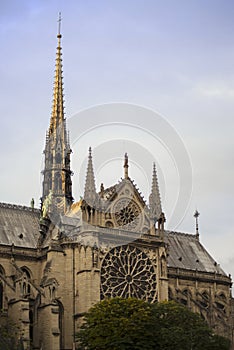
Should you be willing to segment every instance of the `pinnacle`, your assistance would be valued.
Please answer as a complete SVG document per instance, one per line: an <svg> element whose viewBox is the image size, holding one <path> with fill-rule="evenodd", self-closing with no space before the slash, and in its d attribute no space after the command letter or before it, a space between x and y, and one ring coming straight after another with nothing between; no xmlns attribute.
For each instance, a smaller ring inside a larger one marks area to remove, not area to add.
<svg viewBox="0 0 234 350"><path fill-rule="evenodd" d="M153 167L152 184L151 195L150 193L149 200L150 214L152 218L157 220L160 216L162 212L160 195L159 190L157 175L156 169L156 165L157 164L153 163Z"/></svg>
<svg viewBox="0 0 234 350"><path fill-rule="evenodd" d="M92 150L90 146L89 148L89 152L87 169L85 186L84 195L84 199L89 205L93 206L94 202L96 198L96 190L94 172L93 168L92 155Z"/></svg>

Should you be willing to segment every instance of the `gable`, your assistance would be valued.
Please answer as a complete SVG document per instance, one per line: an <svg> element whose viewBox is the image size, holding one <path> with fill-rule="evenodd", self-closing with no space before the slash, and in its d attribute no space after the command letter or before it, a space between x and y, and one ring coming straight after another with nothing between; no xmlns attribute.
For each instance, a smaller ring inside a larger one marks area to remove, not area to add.
<svg viewBox="0 0 234 350"><path fill-rule="evenodd" d="M129 179L124 179L118 184L110 188L105 190L103 198L105 205L105 226L112 227L116 227L131 231L133 230L141 232L147 232L150 225L148 212L148 208L141 194L133 183L133 181Z"/></svg>

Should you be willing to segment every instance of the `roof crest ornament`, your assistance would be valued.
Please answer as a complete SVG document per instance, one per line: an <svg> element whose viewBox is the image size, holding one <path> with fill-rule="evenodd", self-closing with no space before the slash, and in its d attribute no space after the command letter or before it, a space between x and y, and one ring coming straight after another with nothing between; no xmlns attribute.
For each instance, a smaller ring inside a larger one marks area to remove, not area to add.
<svg viewBox="0 0 234 350"><path fill-rule="evenodd" d="M61 38L61 20L62 22L61 12L59 12L58 27L58 36L56 37Z"/></svg>
<svg viewBox="0 0 234 350"><path fill-rule="evenodd" d="M197 209L194 214L196 225L196 238L199 239L199 231L198 218L200 215L200 214Z"/></svg>
<svg viewBox="0 0 234 350"><path fill-rule="evenodd" d="M129 178L128 173L128 166L129 168L128 161L128 157L127 153L125 153L124 162L124 179L128 179Z"/></svg>

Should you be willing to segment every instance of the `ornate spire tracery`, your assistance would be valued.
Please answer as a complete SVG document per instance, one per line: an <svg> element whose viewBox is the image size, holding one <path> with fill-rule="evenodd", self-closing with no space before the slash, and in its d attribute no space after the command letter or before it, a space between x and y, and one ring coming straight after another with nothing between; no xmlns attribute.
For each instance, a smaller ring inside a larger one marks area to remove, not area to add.
<svg viewBox="0 0 234 350"><path fill-rule="evenodd" d="M154 221L157 221L162 213L161 202L159 188L156 170L156 166L154 162L153 166L152 185L151 193L149 197L149 201L150 215L153 220L154 218Z"/></svg>
<svg viewBox="0 0 234 350"><path fill-rule="evenodd" d="M84 195L84 199L88 205L93 206L97 196L95 182L94 172L93 168L92 153L91 147L90 146L89 151L88 162L87 169L85 186Z"/></svg>
<svg viewBox="0 0 234 350"><path fill-rule="evenodd" d="M46 143L44 152L45 156L45 167L43 173L44 177L43 186L42 205L50 193L52 193L52 201L53 210L58 209L59 212L65 212L72 203L72 188L70 164L70 156L71 152L68 135L66 128L66 120L64 114L63 78L62 73L62 53L61 40L62 36L60 32L61 26L61 14L59 17L59 25L57 37L58 41L56 57L53 98L52 110L49 129L46 138Z"/></svg>
<svg viewBox="0 0 234 350"><path fill-rule="evenodd" d="M49 132L49 136L58 128L61 123L65 121L64 114L64 106L63 91L62 60L62 55L61 40L62 36L60 33L60 25L59 27L59 31L57 36L58 40L58 44L57 48L56 59L55 73L54 82L53 101L52 112L51 116ZM61 23L61 16L59 20Z"/></svg>

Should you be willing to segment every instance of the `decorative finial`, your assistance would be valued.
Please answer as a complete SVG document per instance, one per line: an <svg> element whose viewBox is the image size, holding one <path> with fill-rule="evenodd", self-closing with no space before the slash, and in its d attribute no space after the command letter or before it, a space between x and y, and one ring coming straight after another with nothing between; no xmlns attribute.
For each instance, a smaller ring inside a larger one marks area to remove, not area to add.
<svg viewBox="0 0 234 350"><path fill-rule="evenodd" d="M196 238L199 238L199 231L198 222L198 218L200 214L197 210L196 210L194 214L194 215L196 222Z"/></svg>
<svg viewBox="0 0 234 350"><path fill-rule="evenodd" d="M61 23L62 19L61 16L61 12L59 12L58 27L58 33L57 37L60 38L61 38Z"/></svg>
<svg viewBox="0 0 234 350"><path fill-rule="evenodd" d="M88 150L89 154L88 158L91 159L92 157L92 148L90 146Z"/></svg>
<svg viewBox="0 0 234 350"><path fill-rule="evenodd" d="M104 196L104 187L103 183L101 183L100 188L100 195L102 199Z"/></svg>
<svg viewBox="0 0 234 350"><path fill-rule="evenodd" d="M30 206L31 204L31 208L33 211L34 207L34 198L32 198L31 201Z"/></svg>
<svg viewBox="0 0 234 350"><path fill-rule="evenodd" d="M129 168L128 161L128 157L127 153L125 153L124 164L124 178L127 179L128 179L128 166Z"/></svg>

